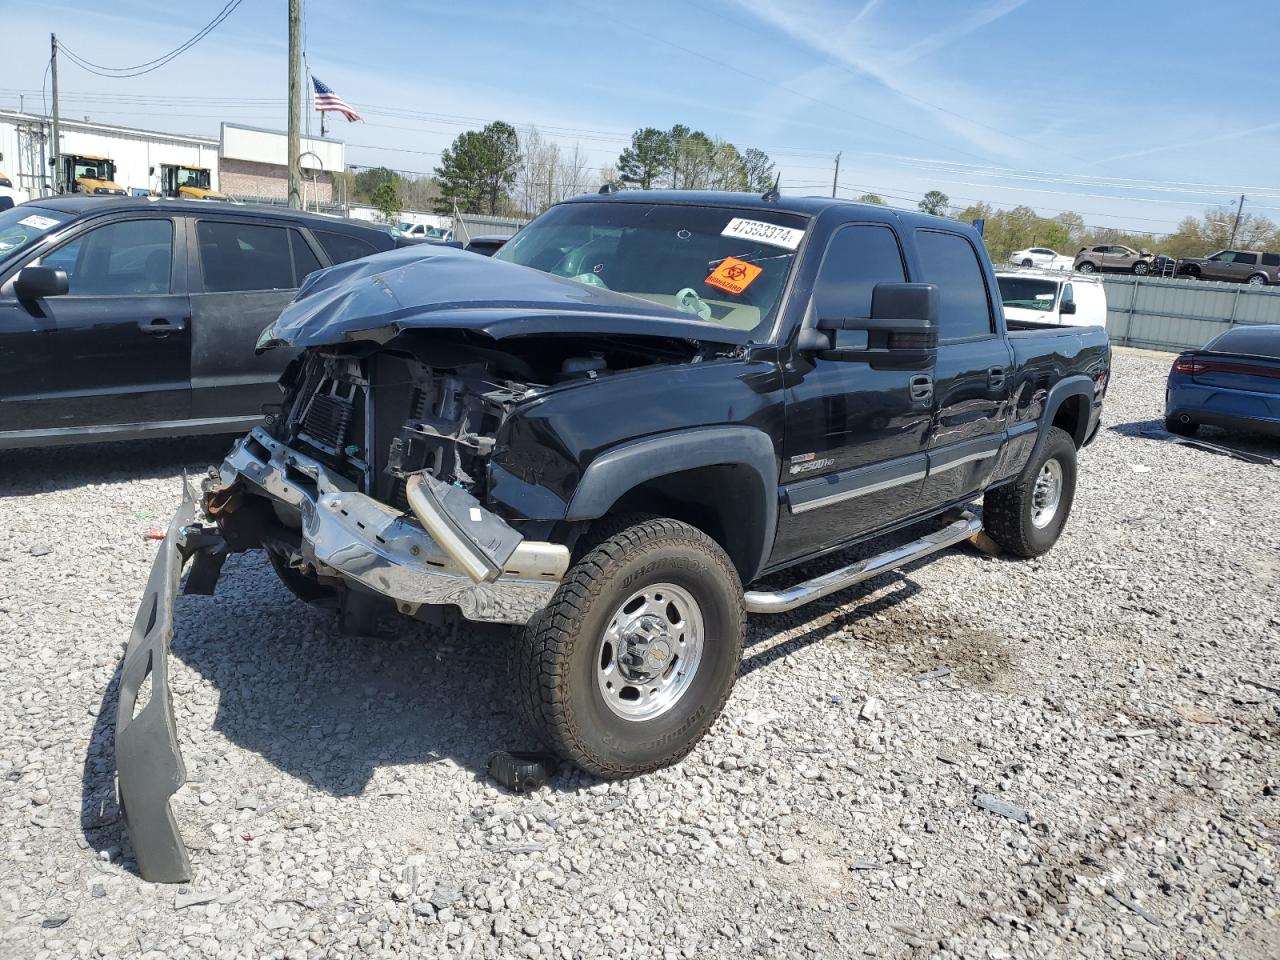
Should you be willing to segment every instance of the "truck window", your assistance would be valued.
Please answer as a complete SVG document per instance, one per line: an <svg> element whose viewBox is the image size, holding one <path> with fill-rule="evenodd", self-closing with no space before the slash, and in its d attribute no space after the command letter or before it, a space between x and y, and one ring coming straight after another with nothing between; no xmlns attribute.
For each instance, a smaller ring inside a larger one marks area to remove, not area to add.
<svg viewBox="0 0 1280 960"><path fill-rule="evenodd" d="M68 278L68 296L119 296L169 294L172 258L173 228L171 220L149 219L106 224L80 236L42 258L42 265L65 270Z"/></svg>
<svg viewBox="0 0 1280 960"><path fill-rule="evenodd" d="M959 341L992 335L994 329L984 276L978 256L967 239L959 235L930 230L916 230L916 236L922 272L921 281L938 285L940 310L939 342Z"/></svg>
<svg viewBox="0 0 1280 960"><path fill-rule="evenodd" d="M345 262L374 254L378 251L373 245L362 239L348 235L326 231L313 231L313 234L330 259L335 264Z"/></svg>
<svg viewBox="0 0 1280 960"><path fill-rule="evenodd" d="M889 227L876 225L854 225L841 228L829 243L814 289L814 307L819 317L870 317L872 289L878 282L904 282L905 273L898 243L895 235Z"/></svg>

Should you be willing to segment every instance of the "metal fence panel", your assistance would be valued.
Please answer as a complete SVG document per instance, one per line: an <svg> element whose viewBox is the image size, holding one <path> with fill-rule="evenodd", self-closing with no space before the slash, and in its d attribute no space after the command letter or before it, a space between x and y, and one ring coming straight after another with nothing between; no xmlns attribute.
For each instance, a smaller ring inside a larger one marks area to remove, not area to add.
<svg viewBox="0 0 1280 960"><path fill-rule="evenodd" d="M1110 274L1101 276L1106 291L1108 304L1107 331L1116 344L1171 351L1198 348L1218 334L1236 325L1268 323L1280 323L1280 288L1255 287L1242 284Z"/></svg>

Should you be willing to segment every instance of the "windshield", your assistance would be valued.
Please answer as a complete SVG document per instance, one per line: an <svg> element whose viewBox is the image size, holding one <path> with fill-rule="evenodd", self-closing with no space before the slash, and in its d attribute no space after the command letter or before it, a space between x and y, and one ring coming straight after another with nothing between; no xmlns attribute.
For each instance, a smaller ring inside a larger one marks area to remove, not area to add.
<svg viewBox="0 0 1280 960"><path fill-rule="evenodd" d="M28 205L20 205L0 213L0 259L32 245L42 237L70 219L68 215L61 212Z"/></svg>
<svg viewBox="0 0 1280 960"><path fill-rule="evenodd" d="M205 189L209 189L211 180L210 172L206 169L186 168L179 168L178 175L178 185Z"/></svg>
<svg viewBox="0 0 1280 960"><path fill-rule="evenodd" d="M525 227L495 254L495 258L640 298L689 313L711 323L742 330L761 331L770 325L807 222L799 215L768 210L606 201L569 203L554 207Z"/></svg>
<svg viewBox="0 0 1280 960"><path fill-rule="evenodd" d="M88 179L104 181L114 181L115 173L115 164L109 160L99 160L77 159L74 165L73 179Z"/></svg>
<svg viewBox="0 0 1280 960"><path fill-rule="evenodd" d="M1003 306L1022 308L1046 312L1052 310L1057 294L1059 284L1055 281L1023 277L997 276Z"/></svg>

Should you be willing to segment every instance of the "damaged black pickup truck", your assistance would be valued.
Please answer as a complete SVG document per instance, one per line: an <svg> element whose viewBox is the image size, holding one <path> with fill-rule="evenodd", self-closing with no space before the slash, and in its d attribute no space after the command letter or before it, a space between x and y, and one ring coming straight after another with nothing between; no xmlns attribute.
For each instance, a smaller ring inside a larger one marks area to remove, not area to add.
<svg viewBox="0 0 1280 960"><path fill-rule="evenodd" d="M258 346L302 348L281 379L282 400L180 507L159 550L123 665L116 731L119 790L140 870L149 880L183 880L190 866L167 800L183 781L166 671L176 592L187 561L186 593L212 593L225 558L243 550L265 550L282 582L301 600L332 604L355 633L383 613L517 625L521 630L516 693L538 735L561 756L602 777L633 776L678 761L708 731L728 697L738 670L747 613L781 613L969 538L981 529L1014 555L1037 556L1055 544L1072 507L1078 451L1097 432L1111 355L1103 329L1006 323L992 269L977 233L955 221L826 199L626 191L576 198L541 215L490 259L439 247L395 251L313 273ZM751 588L766 575L932 519L887 551L781 588Z"/></svg>

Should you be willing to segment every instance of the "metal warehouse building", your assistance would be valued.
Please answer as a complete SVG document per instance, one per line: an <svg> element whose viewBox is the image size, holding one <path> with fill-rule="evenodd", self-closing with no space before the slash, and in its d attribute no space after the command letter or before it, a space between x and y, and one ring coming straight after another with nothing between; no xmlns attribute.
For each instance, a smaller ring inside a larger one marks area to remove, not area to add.
<svg viewBox="0 0 1280 960"><path fill-rule="evenodd" d="M210 168L212 187L234 197L249 199L283 199L287 197L287 136L282 132L223 122L218 139L147 130L60 117L61 153L111 158L116 163L116 183L138 196L159 190L161 164ZM17 192L31 198L51 194L54 189L50 118L36 114L0 111L0 170L10 178ZM332 139L303 137L301 161L308 203L334 199L333 173L346 169L344 143Z"/></svg>

